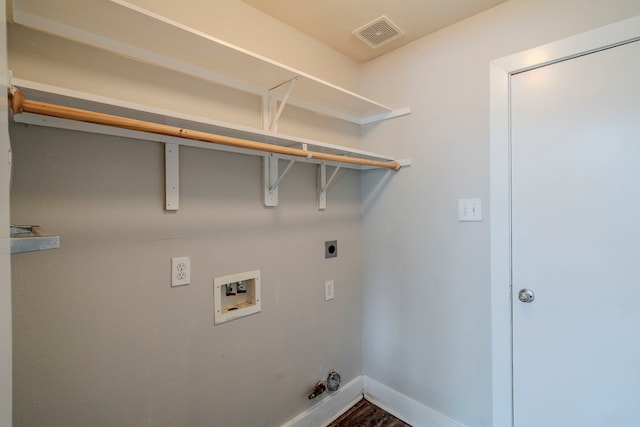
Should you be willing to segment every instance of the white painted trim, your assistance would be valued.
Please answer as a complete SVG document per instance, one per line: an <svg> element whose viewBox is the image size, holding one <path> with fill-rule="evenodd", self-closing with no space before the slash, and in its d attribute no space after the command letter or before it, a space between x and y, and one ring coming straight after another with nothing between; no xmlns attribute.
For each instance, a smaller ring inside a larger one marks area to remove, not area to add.
<svg viewBox="0 0 640 427"><path fill-rule="evenodd" d="M337 392L328 392L328 391L316 398L319 402L302 413L285 423L280 427L325 427L345 412L361 399L363 392L363 376L359 376L348 383L341 386Z"/></svg>
<svg viewBox="0 0 640 427"><path fill-rule="evenodd" d="M512 426L512 399L511 312L510 225L510 201L509 102L509 73L492 63L490 73L491 81L490 112L490 174L491 254L492 354L492 387L493 427Z"/></svg>
<svg viewBox="0 0 640 427"><path fill-rule="evenodd" d="M364 390L365 398L372 403L405 422L415 427L427 426L432 427L464 427L463 425L427 406L406 396L387 386L369 377L364 376Z"/></svg>
<svg viewBox="0 0 640 427"><path fill-rule="evenodd" d="M4 95L0 101L0 426L12 426L12 402L13 398L12 371L12 347L11 264L10 241L10 191L11 163L12 159L8 126L8 104L6 95L8 83L6 25L6 0L0 0L0 17L2 29L0 33L0 82L0 88Z"/></svg>
<svg viewBox="0 0 640 427"><path fill-rule="evenodd" d="M325 427L338 418L360 400L364 396L367 400L403 421L415 427L465 427L464 425L453 420L433 409L404 395L389 387L369 377L362 375L343 386L335 393L327 392L319 397L321 401L281 426L282 427Z"/></svg>
<svg viewBox="0 0 640 427"><path fill-rule="evenodd" d="M510 79L513 74L564 60L635 40L640 39L640 16L637 16L556 42L493 61L490 70L490 153L491 203L491 262L492 338L492 377L493 427L513 426L511 299L510 170Z"/></svg>
<svg viewBox="0 0 640 427"><path fill-rule="evenodd" d="M361 375L341 386L336 392L328 391L315 398L320 401L300 414L286 422L280 427L325 427L335 420L362 399L363 380L363 376Z"/></svg>

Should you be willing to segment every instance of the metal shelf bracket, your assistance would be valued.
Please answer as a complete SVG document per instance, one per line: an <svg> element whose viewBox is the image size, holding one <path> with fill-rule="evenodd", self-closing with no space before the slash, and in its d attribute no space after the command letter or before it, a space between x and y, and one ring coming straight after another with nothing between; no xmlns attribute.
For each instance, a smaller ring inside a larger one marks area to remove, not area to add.
<svg viewBox="0 0 640 427"><path fill-rule="evenodd" d="M294 77L294 78L274 87L269 90L269 96L268 113L270 122L269 123L268 130L277 132L279 120L284 109L292 92L298 77ZM287 85L286 91L282 98L279 106L277 106L277 98L275 95L275 90L285 85Z"/></svg>
<svg viewBox="0 0 640 427"><path fill-rule="evenodd" d="M170 211L177 211L179 208L179 144L175 143L164 143L165 153L165 210Z"/></svg>
<svg viewBox="0 0 640 427"><path fill-rule="evenodd" d="M318 167L318 210L326 210L326 194L327 190L333 181L337 174L341 168L341 164L337 166L328 180L326 178L326 165L323 161Z"/></svg>
<svg viewBox="0 0 640 427"><path fill-rule="evenodd" d="M297 158L293 157L281 175L279 175L278 166L279 157L271 153L269 156L265 156L263 162L264 165L263 169L264 175L263 174L264 188L264 205L270 207L278 206L278 186L282 180L296 162Z"/></svg>
<svg viewBox="0 0 640 427"><path fill-rule="evenodd" d="M269 191L274 191L272 190L277 189L279 184L284 177L295 163L297 159L296 158L292 158L287 166L281 175L277 178L276 182L272 183L269 187Z"/></svg>

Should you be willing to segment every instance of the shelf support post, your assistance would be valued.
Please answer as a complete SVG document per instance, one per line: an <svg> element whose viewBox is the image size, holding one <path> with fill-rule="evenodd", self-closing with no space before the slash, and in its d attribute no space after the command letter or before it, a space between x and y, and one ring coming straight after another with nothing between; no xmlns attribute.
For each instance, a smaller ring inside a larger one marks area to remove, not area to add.
<svg viewBox="0 0 640 427"><path fill-rule="evenodd" d="M278 187L276 186L272 189L272 183L278 182L278 158L273 154L263 157L263 171L264 205L268 207L274 207L278 205Z"/></svg>
<svg viewBox="0 0 640 427"><path fill-rule="evenodd" d="M280 176L278 173L278 163L279 159L277 155L272 154L269 156L264 158L264 196L265 206L277 206L278 202L278 186L282 180L296 162L297 158L292 158L287 166Z"/></svg>
<svg viewBox="0 0 640 427"><path fill-rule="evenodd" d="M317 181L318 195L318 210L326 210L326 166L324 162L320 162L322 163L318 165L318 177Z"/></svg>
<svg viewBox="0 0 640 427"><path fill-rule="evenodd" d="M170 211L177 211L179 208L179 144L175 143L164 143L165 153L165 210Z"/></svg>
<svg viewBox="0 0 640 427"><path fill-rule="evenodd" d="M261 94L261 100L262 106L261 104L262 120L262 130L269 130L271 112L272 108L272 102L271 97L269 91L265 91L265 92Z"/></svg>

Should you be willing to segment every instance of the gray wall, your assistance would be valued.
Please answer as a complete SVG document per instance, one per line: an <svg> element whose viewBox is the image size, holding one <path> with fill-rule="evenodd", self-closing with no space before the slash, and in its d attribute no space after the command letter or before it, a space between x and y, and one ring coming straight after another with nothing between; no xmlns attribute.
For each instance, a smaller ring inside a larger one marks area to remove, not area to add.
<svg viewBox="0 0 640 427"><path fill-rule="evenodd" d="M361 374L361 273L359 173L346 171L332 187L327 212L316 211L315 166L298 164L280 186L280 207L270 210L260 205L260 158L189 148L181 148L181 209L177 214L163 212L163 150L160 144L13 124L11 132L15 160L11 218L18 223L41 224L61 235L61 249L13 256L14 377L15 426L272 426L281 424L312 405L306 398L311 386L332 368L342 372L345 382ZM262 271L262 313L217 326L213 325L213 277L257 269ZM191 256L193 281L188 287L170 288L170 257ZM324 240L339 240L339 258L324 260ZM336 300L324 302L324 280L335 279Z"/></svg>
<svg viewBox="0 0 640 427"><path fill-rule="evenodd" d="M261 158L186 147L180 150L180 211L164 213L163 149L162 144L16 124L10 127L15 160L10 215L15 224L39 224L61 235L61 249L12 256L13 286L14 426L278 426L318 403L306 399L313 385L333 368L341 373L345 383L362 374L360 172L343 169L328 191L327 211L317 211L315 165L296 164L280 185L278 208L265 208L261 201ZM174 74L53 37L11 26L9 66L18 77L255 127L261 123L259 98ZM262 272L262 313L217 326L213 325L213 278L258 269ZM281 131L336 143L358 142L358 127L290 108L282 119ZM170 288L170 257L191 256L192 284L184 287ZM338 239L339 258L324 260L324 241ZM324 302L324 281L334 279L336 300Z"/></svg>
<svg viewBox="0 0 640 427"><path fill-rule="evenodd" d="M363 144L372 150L392 149L397 156L413 158L414 164L389 181L382 193L378 190L383 172L367 172L363 180L363 257L364 261L363 318L364 374L467 426L491 426L491 325L489 247L489 64L491 60L550 42L640 13L640 3L636 0L512 0L495 8L415 42L364 66L362 92L374 97L387 97L392 105L411 105L412 114L363 129ZM457 222L457 199L482 197L484 218L480 223Z"/></svg>

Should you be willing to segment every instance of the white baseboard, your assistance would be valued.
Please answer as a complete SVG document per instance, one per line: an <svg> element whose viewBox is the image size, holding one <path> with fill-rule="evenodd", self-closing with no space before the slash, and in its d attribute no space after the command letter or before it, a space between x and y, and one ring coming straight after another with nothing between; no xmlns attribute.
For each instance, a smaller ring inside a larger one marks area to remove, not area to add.
<svg viewBox="0 0 640 427"><path fill-rule="evenodd" d="M391 414L414 427L464 427L463 425L447 417L433 409L414 400L400 393L389 387L364 375L364 394L366 399Z"/></svg>
<svg viewBox="0 0 640 427"><path fill-rule="evenodd" d="M345 412L361 399L363 394L363 376L358 376L347 384L343 384L336 392L326 392L318 397L318 403L281 426L282 427L325 427Z"/></svg>
<svg viewBox="0 0 640 427"><path fill-rule="evenodd" d="M369 377L362 375L341 386L337 392L333 393L328 392L318 397L319 401L307 410L285 423L280 427L325 427L345 412L361 399L363 395L369 401L396 417L414 427L465 427L464 425L453 420L433 409L416 401Z"/></svg>

